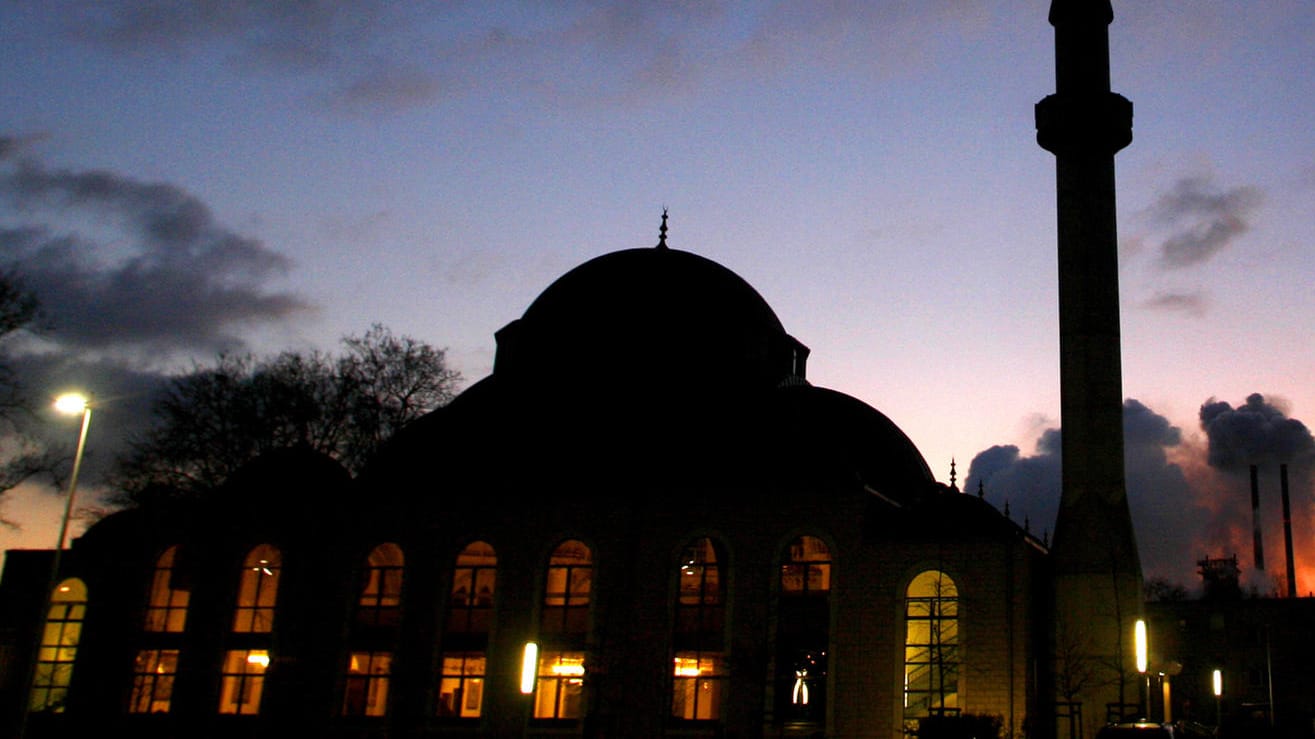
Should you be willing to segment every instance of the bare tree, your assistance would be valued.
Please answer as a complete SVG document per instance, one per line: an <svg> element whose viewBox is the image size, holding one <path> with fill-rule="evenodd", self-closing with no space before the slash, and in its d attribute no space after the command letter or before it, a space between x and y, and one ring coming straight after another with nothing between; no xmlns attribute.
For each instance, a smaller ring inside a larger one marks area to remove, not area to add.
<svg viewBox="0 0 1315 739"><path fill-rule="evenodd" d="M56 467L59 454L25 431L26 424L33 417L30 399L7 361L6 346L13 337L31 325L38 313L38 304L34 296L24 289L18 278L10 272L0 272L0 496L25 481L37 475L51 474ZM9 523L0 517L0 523Z"/></svg>
<svg viewBox="0 0 1315 739"><path fill-rule="evenodd" d="M363 335L343 338L344 353L336 357L318 352L287 352L268 358L221 356L213 367L200 367L173 380L153 406L154 424L118 459L110 481L117 491L115 503L138 506L162 496L195 496L215 489L241 466L261 453L282 448L305 447L328 454L353 472L359 471L381 443L408 423L451 400L461 379L459 373L447 367L444 351L376 325Z"/></svg>

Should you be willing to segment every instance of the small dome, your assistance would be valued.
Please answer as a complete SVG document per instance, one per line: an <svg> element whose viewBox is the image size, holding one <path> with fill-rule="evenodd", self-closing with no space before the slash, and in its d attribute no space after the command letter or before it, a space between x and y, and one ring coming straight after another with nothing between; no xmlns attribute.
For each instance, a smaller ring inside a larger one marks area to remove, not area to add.
<svg viewBox="0 0 1315 739"><path fill-rule="evenodd" d="M568 272L547 288L518 320L499 331L495 374L552 378L555 383L572 377L590 382L627 377L645 384L685 376L719 385L719 379L769 388L802 368L807 349L788 335L767 302L744 279L717 263L692 253L664 248L628 249L600 256Z"/></svg>

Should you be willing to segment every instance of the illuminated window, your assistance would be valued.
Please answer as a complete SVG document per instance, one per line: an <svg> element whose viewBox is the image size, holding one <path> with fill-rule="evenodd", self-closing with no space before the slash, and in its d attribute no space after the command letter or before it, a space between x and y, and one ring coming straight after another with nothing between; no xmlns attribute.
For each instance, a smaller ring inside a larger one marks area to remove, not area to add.
<svg viewBox="0 0 1315 739"><path fill-rule="evenodd" d="M52 594L38 653L29 705L30 711L63 713L72 675L83 622L86 613L87 591L84 582L73 577L59 583Z"/></svg>
<svg viewBox="0 0 1315 739"><path fill-rule="evenodd" d="M788 550L788 556L781 566L781 593L786 594L805 594L830 591L831 565L829 547L819 538L808 536L801 536L793 541Z"/></svg>
<svg viewBox="0 0 1315 739"><path fill-rule="evenodd" d="M958 708L958 683L959 665L958 642L958 597L956 585L948 575L937 571L925 571L913 578L906 591L906 627L904 681L904 714L906 725L916 725L916 719Z"/></svg>
<svg viewBox="0 0 1315 739"><path fill-rule="evenodd" d="M487 634L489 630L496 582L496 553L490 545L481 541L470 543L458 556L453 574L452 589L450 596L447 629L448 633L471 634Z"/></svg>
<svg viewBox="0 0 1315 739"><path fill-rule="evenodd" d="M350 654L344 694L343 716L384 716L387 708L387 699L392 657L392 652L354 652Z"/></svg>
<svg viewBox="0 0 1315 739"><path fill-rule="evenodd" d="M676 607L676 631L677 641L685 641L688 646L697 647L715 646L719 648L724 624L724 589L716 549L710 539L703 538L686 548L681 558L678 573L678 595Z"/></svg>
<svg viewBox="0 0 1315 739"><path fill-rule="evenodd" d="M721 718L721 712L724 701L725 677L724 659L719 655L693 652L677 652L674 661L672 709L673 717L686 720L716 720Z"/></svg>
<svg viewBox="0 0 1315 739"><path fill-rule="evenodd" d="M585 672L583 652L546 651L540 653L534 693L534 719L577 719L583 717L583 684Z"/></svg>
<svg viewBox="0 0 1315 739"><path fill-rule="evenodd" d="M240 581L237 603L234 616L233 631L241 633L269 633L272 629L281 565L281 556L279 549L263 544L253 549L245 559Z"/></svg>
<svg viewBox="0 0 1315 739"><path fill-rule="evenodd" d="M404 558L401 550L396 544L386 543L375 547L368 556L364 585L358 602L357 619L362 625L391 627L399 624Z"/></svg>
<svg viewBox="0 0 1315 739"><path fill-rule="evenodd" d="M140 650L136 656L132 690L129 708L130 713L167 713L170 709L174 680L177 673L179 650Z"/></svg>
<svg viewBox="0 0 1315 739"><path fill-rule="evenodd" d="M463 718L474 718L481 716L481 710L486 662L484 654L480 652L459 652L443 654L440 682L438 711L440 716Z"/></svg>
<svg viewBox="0 0 1315 739"><path fill-rule="evenodd" d="M709 538L701 538L684 549L677 567L677 589L673 640L674 654L671 707L673 718L684 720L720 720L723 701L724 671L724 628L725 606L724 582L716 546Z"/></svg>
<svg viewBox="0 0 1315 739"><path fill-rule="evenodd" d="M542 631L546 634L561 634L582 635L588 632L588 613L592 583L592 554L588 546L578 540L568 540L557 547L550 559L545 586L544 606L542 616Z"/></svg>
<svg viewBox="0 0 1315 739"><path fill-rule="evenodd" d="M151 632L181 633L184 629L190 592L185 588L175 587L175 561L177 553L177 546L167 548L157 561L153 576L145 618L145 630Z"/></svg>
<svg viewBox="0 0 1315 739"><path fill-rule="evenodd" d="M776 639L775 700L778 722L824 724L826 714L828 657L831 609L830 597L832 568L830 549L822 539L811 536L800 536L792 541L784 552L780 568Z"/></svg>
<svg viewBox="0 0 1315 739"><path fill-rule="evenodd" d="M261 699L266 671L270 662L270 656L268 650L230 650L226 652L221 675L221 692L219 710L221 714L254 715L259 713Z"/></svg>

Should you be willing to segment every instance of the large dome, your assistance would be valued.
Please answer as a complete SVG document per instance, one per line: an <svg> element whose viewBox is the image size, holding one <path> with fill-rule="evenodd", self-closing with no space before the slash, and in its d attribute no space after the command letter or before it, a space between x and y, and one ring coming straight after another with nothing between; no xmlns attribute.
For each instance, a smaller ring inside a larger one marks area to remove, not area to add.
<svg viewBox="0 0 1315 739"><path fill-rule="evenodd" d="M591 382L626 377L645 384L680 376L697 377L701 383L771 386L801 371L807 349L787 335L771 307L748 283L727 268L696 254L661 247L624 250L600 256L566 273L543 292L518 320L499 331L495 373L501 375L583 379Z"/></svg>

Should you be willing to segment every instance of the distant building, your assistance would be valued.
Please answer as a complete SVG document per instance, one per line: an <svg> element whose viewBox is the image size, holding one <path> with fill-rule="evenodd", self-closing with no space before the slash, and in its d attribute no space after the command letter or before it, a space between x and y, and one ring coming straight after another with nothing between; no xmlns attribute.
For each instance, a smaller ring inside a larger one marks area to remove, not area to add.
<svg viewBox="0 0 1315 739"><path fill-rule="evenodd" d="M1042 691L1051 599L1044 546L980 498L936 482L911 441L884 415L850 396L807 383L805 346L788 334L760 294L732 272L704 258L660 245L602 255L563 275L497 336L495 370L451 403L402 431L357 480L326 458L294 450L261 458L232 479L216 501L188 508L120 511L90 528L65 558L43 630L49 552L10 552L0 592L3 727L15 727L28 705L27 735L227 736L833 736L896 739L930 715L982 714L1019 733L1048 709Z"/></svg>
<svg viewBox="0 0 1315 739"><path fill-rule="evenodd" d="M1221 559L1207 559L1200 562L1205 590L1202 599L1152 602L1146 605L1150 637L1151 715L1160 720L1167 711L1170 718L1213 726L1221 720L1225 737L1309 737L1315 734L1315 640L1310 637L1315 618L1315 598L1243 597L1236 557ZM1222 693L1216 701L1212 677L1215 670L1220 671Z"/></svg>

